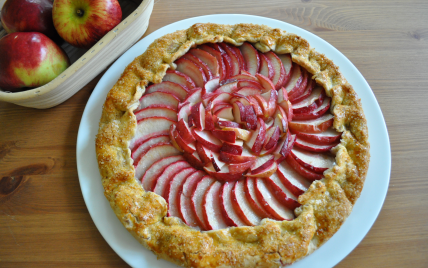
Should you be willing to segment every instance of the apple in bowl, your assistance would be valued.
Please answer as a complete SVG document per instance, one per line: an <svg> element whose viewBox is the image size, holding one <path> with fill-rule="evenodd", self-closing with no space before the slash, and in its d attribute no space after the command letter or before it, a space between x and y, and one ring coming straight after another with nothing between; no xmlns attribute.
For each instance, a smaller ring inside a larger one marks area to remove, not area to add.
<svg viewBox="0 0 428 268"><path fill-rule="evenodd" d="M119 24L122 18L122 11L118 1L116 0L54 0L52 15L55 28L61 37L73 46L81 48L89 48L99 41L102 37Z"/></svg>
<svg viewBox="0 0 428 268"><path fill-rule="evenodd" d="M49 82L55 78L67 68L70 64L69 59L62 49L44 34L36 32L15 32L7 35L0 39L0 88L6 90L14 92L23 90L29 87L39 87Z"/></svg>

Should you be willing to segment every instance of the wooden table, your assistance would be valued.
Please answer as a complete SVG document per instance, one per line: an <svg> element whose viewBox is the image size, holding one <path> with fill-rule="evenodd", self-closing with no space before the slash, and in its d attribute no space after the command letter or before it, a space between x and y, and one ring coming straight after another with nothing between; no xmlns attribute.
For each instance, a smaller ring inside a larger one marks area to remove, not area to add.
<svg viewBox="0 0 428 268"><path fill-rule="evenodd" d="M313 1L309 0L295 1L270 0L266 1L225 1L159 0L155 4L147 34L176 21L196 16L225 13L237 13L263 16L288 22L316 34L337 48L353 62L369 83L381 107L388 127L392 150L392 170L389 191L383 208L372 229L357 248L340 263L337 267L428 267L428 134L428 74L428 2L424 0L414 1ZM76 165L76 142L79 123L87 101L102 73L65 103L47 110L37 110L0 102L0 267L89 267L126 267L126 263L114 252L104 240L93 223L83 200L78 180Z"/></svg>

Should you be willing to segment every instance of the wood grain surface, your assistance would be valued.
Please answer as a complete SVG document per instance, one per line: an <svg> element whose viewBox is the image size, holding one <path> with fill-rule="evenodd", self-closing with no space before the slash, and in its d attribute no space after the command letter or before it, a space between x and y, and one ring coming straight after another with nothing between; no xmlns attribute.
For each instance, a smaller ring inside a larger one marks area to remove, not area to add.
<svg viewBox="0 0 428 268"><path fill-rule="evenodd" d="M290 23L316 34L334 46L353 62L369 83L381 107L389 132L392 151L392 166L390 186L384 206L372 229L356 249L336 267L428 267L428 94L428 0L414 1L350 1L316 0L288 1L273 0L265 1L252 1L238 0L232 1L158 0L155 4L147 34L176 21L192 17L213 14L236 13L262 16L276 19ZM76 142L79 123L87 101L102 73L64 103L48 110L37 110L0 102L0 267L127 267L126 263L105 242L92 221L83 200L78 180L76 164Z"/></svg>

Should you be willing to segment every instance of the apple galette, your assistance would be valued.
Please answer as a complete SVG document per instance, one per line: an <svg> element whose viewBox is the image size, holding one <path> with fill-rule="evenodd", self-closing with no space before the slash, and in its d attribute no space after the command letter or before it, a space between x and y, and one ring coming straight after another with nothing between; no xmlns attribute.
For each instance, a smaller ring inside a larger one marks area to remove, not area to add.
<svg viewBox="0 0 428 268"><path fill-rule="evenodd" d="M96 151L105 194L118 218L137 240L159 257L186 267L275 267L290 264L306 256L334 235L348 216L362 189L369 162L368 131L360 100L333 62L310 47L307 41L294 34L260 25L244 24L230 25L208 24L196 24L186 30L181 30L164 36L154 41L145 52L130 64L109 93L105 102L96 143Z"/></svg>

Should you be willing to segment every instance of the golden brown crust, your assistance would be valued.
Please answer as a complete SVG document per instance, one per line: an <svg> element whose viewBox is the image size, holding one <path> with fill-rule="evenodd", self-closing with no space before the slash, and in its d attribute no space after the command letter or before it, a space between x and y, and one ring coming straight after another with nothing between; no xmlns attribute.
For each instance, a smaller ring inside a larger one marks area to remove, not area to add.
<svg viewBox="0 0 428 268"><path fill-rule="evenodd" d="M150 249L159 257L187 267L276 267L294 262L302 258L326 241L337 231L349 215L355 202L361 193L369 162L368 130L361 103L352 87L341 74L337 66L330 60L310 47L307 41L297 35L262 25L245 24L229 25L222 25L210 24L196 24L188 29L174 32L154 41L143 54L135 59L125 70L121 77L109 93L105 102L96 142L96 152L106 196L119 219L140 243ZM148 83L160 83L167 69L176 67L173 62L188 51L192 46L209 42L225 42L240 46L245 41L251 42L259 50L263 52L271 50L279 54L290 53L293 61L306 68L317 82L324 87L328 96L332 97L331 112L335 115L334 128L343 133L341 143L332 150L336 153L336 165L326 171L322 180L313 182L307 192L299 197L299 202L303 205L294 211L298 217L292 221L280 222L266 219L257 227L238 227L206 232L199 232L182 223L178 218L166 217L167 205L163 198L151 192L145 192L139 183L134 179L134 170L128 146L136 127L136 120L133 112Z"/></svg>

